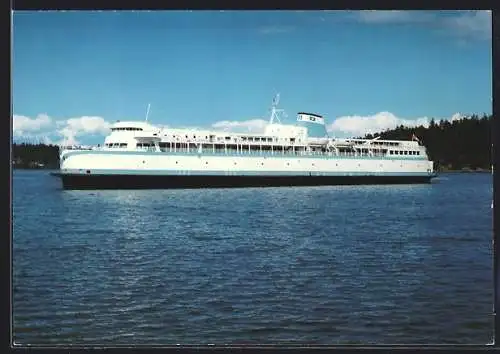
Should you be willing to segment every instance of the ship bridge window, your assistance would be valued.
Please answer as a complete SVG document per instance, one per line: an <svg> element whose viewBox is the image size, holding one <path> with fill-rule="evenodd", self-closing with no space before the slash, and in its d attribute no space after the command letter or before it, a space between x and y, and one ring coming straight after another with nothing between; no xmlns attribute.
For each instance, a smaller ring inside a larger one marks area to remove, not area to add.
<svg viewBox="0 0 500 354"><path fill-rule="evenodd" d="M104 145L109 148L127 147L127 143L105 143Z"/></svg>
<svg viewBox="0 0 500 354"><path fill-rule="evenodd" d="M144 130L141 128L129 127L125 127L121 128L121 127L119 128L111 128L111 131L140 131Z"/></svg>

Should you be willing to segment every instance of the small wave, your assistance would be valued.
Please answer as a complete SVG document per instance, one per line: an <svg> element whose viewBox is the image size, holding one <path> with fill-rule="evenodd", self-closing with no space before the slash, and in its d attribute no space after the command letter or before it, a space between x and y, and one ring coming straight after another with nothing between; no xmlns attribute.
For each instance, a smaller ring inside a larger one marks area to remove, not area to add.
<svg viewBox="0 0 500 354"><path fill-rule="evenodd" d="M432 242L446 242L450 241L457 242L455 241L462 242L477 242L478 240L479 239L468 236L436 236L432 238Z"/></svg>

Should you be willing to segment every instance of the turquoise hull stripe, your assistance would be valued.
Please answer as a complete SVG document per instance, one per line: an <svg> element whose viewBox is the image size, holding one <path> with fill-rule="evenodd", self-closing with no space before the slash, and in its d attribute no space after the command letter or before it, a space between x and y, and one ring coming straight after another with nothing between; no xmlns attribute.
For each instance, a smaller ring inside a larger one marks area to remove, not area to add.
<svg viewBox="0 0 500 354"><path fill-rule="evenodd" d="M435 173L421 172L326 172L304 171L229 171L210 171L178 170L142 170L138 169L134 170L118 169L65 169L60 171L61 174L100 175L163 175L167 176L172 175L201 176L201 175L212 176L435 176ZM90 174L86 172L90 170Z"/></svg>
<svg viewBox="0 0 500 354"><path fill-rule="evenodd" d="M143 151L119 151L91 150L75 150L66 153L65 157L82 154L113 155L129 155L152 156L190 156L213 157L263 157L305 159L327 159L331 160L340 159L363 160L404 160L427 161L427 158L421 156L401 157L393 155L377 157L355 156L336 156L314 155L305 155L283 154L277 152L273 154L269 153L220 153L204 152L200 154L196 152L165 152Z"/></svg>

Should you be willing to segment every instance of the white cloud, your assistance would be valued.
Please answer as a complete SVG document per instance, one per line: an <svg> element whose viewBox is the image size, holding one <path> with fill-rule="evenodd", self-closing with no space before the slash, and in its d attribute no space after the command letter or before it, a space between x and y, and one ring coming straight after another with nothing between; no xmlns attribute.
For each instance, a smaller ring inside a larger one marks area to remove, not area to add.
<svg viewBox="0 0 500 354"><path fill-rule="evenodd" d="M252 120L240 121L220 121L213 124L212 123L212 127L216 129L221 129L226 131L239 132L248 132L259 133L264 131L264 129L268 122L267 120L259 119L250 119Z"/></svg>
<svg viewBox="0 0 500 354"><path fill-rule="evenodd" d="M443 32L464 38L487 39L491 38L492 32L492 28L491 11L487 10L457 11L455 13L444 16L438 16L439 12L434 12L418 10L395 10L391 11L379 10L367 10L355 12L353 16L357 21L369 24L420 24L429 25Z"/></svg>
<svg viewBox="0 0 500 354"><path fill-rule="evenodd" d="M71 118L64 121L60 121L55 124L63 127L57 131L63 138L62 142L66 144L79 144L77 137L85 135L104 135L108 134L110 127L110 123L106 121L101 117L91 116L84 116L76 118Z"/></svg>
<svg viewBox="0 0 500 354"><path fill-rule="evenodd" d="M63 120L55 120L45 114L39 114L36 118L32 118L20 115L13 115L13 134L15 139L21 141L43 142L47 144L79 144L77 138L92 135L106 135L109 131L110 123L105 120L101 117L89 116L76 117Z"/></svg>
<svg viewBox="0 0 500 354"><path fill-rule="evenodd" d="M463 11L460 15L446 18L444 21L444 26L453 32L452 33L459 36L472 37L483 39L490 39L492 35L492 24L491 11L487 10L481 10L477 11Z"/></svg>
<svg viewBox="0 0 500 354"><path fill-rule="evenodd" d="M393 113L387 112L382 112L369 116L345 116L337 118L331 124L327 126L327 130L331 135L339 137L344 137L363 136L367 134L373 134L378 132L382 132L388 129L393 129L402 125L406 127L416 127L421 125L427 128L429 125L431 118L426 117L412 118L414 119L396 117ZM466 117L460 113L456 113L447 119L451 121L458 120ZM435 119L436 122L441 119Z"/></svg>
<svg viewBox="0 0 500 354"><path fill-rule="evenodd" d="M54 144L54 140L53 142L51 138L47 136L43 136L42 138L42 142L47 145L49 145Z"/></svg>
<svg viewBox="0 0 500 354"><path fill-rule="evenodd" d="M465 116L459 113L455 113L455 115L454 113L450 119L451 122L463 119L464 117L465 119Z"/></svg>
<svg viewBox="0 0 500 354"><path fill-rule="evenodd" d="M357 15L359 21L367 23L378 23L382 24L391 23L405 23L424 22L428 20L432 17L430 13L414 10L410 11L398 10L364 10L358 12Z"/></svg>
<svg viewBox="0 0 500 354"><path fill-rule="evenodd" d="M33 133L37 133L49 128L52 124L52 119L48 115L44 114L40 114L35 118L30 118L25 116L19 115L13 115L13 134L18 137L23 136L32 135Z"/></svg>
<svg viewBox="0 0 500 354"><path fill-rule="evenodd" d="M345 116L337 118L336 120L327 127L328 132L335 136L341 137L362 136L369 133L371 134L389 129L395 128L401 125L409 127L413 127L423 125L424 127L428 127L430 119L426 117L422 117L414 119L406 119L400 118L389 112L381 112L371 116Z"/></svg>
<svg viewBox="0 0 500 354"><path fill-rule="evenodd" d="M49 135L51 134L45 134L41 133L43 134L30 134L14 135L13 138L13 142L18 143L23 143L38 144L42 143L47 145L55 143Z"/></svg>

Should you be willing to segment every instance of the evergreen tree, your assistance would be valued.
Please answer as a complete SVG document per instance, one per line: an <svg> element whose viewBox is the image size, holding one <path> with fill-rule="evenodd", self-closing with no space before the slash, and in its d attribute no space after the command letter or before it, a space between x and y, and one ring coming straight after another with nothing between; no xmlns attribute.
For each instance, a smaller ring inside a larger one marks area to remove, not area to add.
<svg viewBox="0 0 500 354"><path fill-rule="evenodd" d="M483 115L481 118L475 114L452 122L445 120L441 120L437 123L432 118L427 128L421 126L414 128L400 126L394 129L384 131L380 134L382 139L401 140L408 140L415 134L426 148L430 159L435 162L435 166L437 170L442 170L451 169L455 170L466 169L489 169L491 166L491 126L492 116Z"/></svg>

